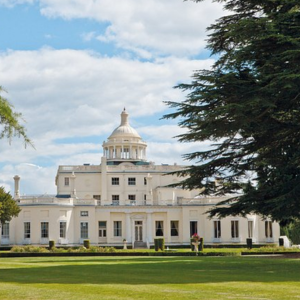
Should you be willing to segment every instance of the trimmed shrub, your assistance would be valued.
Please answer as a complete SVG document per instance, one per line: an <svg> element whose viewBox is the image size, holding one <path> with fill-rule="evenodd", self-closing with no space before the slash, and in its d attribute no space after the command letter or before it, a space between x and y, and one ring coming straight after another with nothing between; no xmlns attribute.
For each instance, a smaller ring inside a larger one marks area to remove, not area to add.
<svg viewBox="0 0 300 300"><path fill-rule="evenodd" d="M164 251L165 249L165 245L164 238L158 238L154 239L155 252L156 251Z"/></svg>
<svg viewBox="0 0 300 300"><path fill-rule="evenodd" d="M203 252L204 248L204 238L200 238L199 243L200 241L199 247L198 245L198 250L202 252Z"/></svg>
<svg viewBox="0 0 300 300"><path fill-rule="evenodd" d="M247 247L248 249L252 249L252 238L248 238L246 239Z"/></svg>
<svg viewBox="0 0 300 300"><path fill-rule="evenodd" d="M87 249L91 248L90 247L90 240L84 240L83 242L83 246Z"/></svg>
<svg viewBox="0 0 300 300"><path fill-rule="evenodd" d="M51 249L55 248L55 241L53 240L49 240L49 250L53 250Z"/></svg>

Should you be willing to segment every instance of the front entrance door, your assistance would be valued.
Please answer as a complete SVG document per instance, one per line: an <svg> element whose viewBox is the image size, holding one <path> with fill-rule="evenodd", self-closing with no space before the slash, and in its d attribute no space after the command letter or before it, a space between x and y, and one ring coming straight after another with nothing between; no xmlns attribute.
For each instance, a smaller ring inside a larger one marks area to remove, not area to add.
<svg viewBox="0 0 300 300"><path fill-rule="evenodd" d="M135 241L143 241L143 230L142 221L135 221Z"/></svg>

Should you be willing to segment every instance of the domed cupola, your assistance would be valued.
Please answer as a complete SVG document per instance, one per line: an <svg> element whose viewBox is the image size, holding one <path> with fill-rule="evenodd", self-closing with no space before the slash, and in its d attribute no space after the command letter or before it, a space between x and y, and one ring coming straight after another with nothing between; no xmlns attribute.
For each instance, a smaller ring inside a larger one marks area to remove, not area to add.
<svg viewBox="0 0 300 300"><path fill-rule="evenodd" d="M141 139L140 135L138 134L136 130L129 125L128 118L128 114L124 107L124 109L121 114L121 123L112 133L109 137L108 140L110 140L118 138L127 138L125 137L131 138L129 137L134 138Z"/></svg>
<svg viewBox="0 0 300 300"><path fill-rule="evenodd" d="M146 161L146 149L147 145L142 139L135 129L130 126L128 119L128 114L124 108L121 114L121 123L112 133L109 137L107 141L103 143L103 154L106 158L108 162L111 161L116 163L120 163L125 161L136 162L141 162Z"/></svg>

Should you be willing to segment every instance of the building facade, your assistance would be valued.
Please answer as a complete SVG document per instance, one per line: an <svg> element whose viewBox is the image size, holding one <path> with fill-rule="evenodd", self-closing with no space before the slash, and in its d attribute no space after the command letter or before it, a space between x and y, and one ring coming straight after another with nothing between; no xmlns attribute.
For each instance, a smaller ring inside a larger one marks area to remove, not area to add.
<svg viewBox="0 0 300 300"><path fill-rule="evenodd" d="M82 244L84 240L89 239L91 244L98 245L122 245L124 240L133 247L149 247L154 244L154 239L164 237L166 245L188 245L192 234L197 233L204 238L205 244L245 244L248 237L252 238L253 242L261 244L277 242L279 237L279 225L267 219L263 221L258 215L250 215L246 217L229 217L222 219L208 219L206 211L220 201L225 200L227 196L199 196L199 190L185 190L169 185L177 183L182 179L171 173L184 167L175 165L157 165L147 161L146 154L147 144L142 139L135 129L130 126L125 108L121 115L121 125L117 127L103 144L103 155L100 165L59 166L55 180L57 188L57 195L53 196L25 197L20 195L20 177L15 175L15 199L22 210L18 217L3 226L1 244L19 245L30 244L40 245L48 244L49 240L53 240L59 245L75 245Z"/></svg>

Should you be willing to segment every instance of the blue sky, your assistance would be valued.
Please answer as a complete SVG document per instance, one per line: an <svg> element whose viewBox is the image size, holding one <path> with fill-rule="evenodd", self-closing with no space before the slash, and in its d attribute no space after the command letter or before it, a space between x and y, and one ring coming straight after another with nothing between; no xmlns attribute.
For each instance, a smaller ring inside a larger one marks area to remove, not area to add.
<svg viewBox="0 0 300 300"><path fill-rule="evenodd" d="M172 163L189 164L182 160L182 155L208 145L208 143L198 144L180 144L172 137L183 132L177 125L176 121L160 120L169 110L162 101L180 101L184 99L182 92L172 88L180 82L189 82L193 70L211 67L213 61L205 47L206 27L223 13L219 5L208 0L197 4L191 1L173 0L124 0L116 2L105 0L0 0L0 85L8 92L1 95L9 100L24 117L28 135L34 143L36 149L24 148L21 140L15 138L11 144L3 140L0 146L0 184L13 192L13 176L17 174L21 177L21 194L56 194L54 180L58 165L70 165L87 163L100 164L102 152L102 143L119 124L121 111L125 106L130 116L130 123L148 143L148 160L158 163Z"/></svg>

